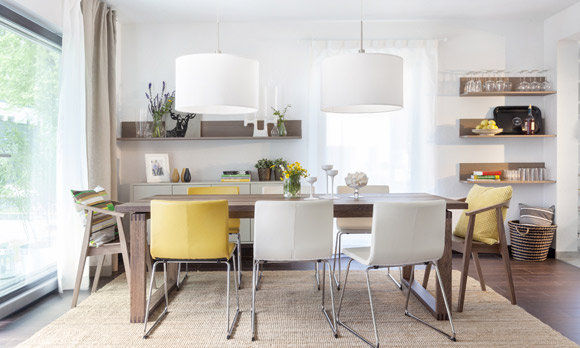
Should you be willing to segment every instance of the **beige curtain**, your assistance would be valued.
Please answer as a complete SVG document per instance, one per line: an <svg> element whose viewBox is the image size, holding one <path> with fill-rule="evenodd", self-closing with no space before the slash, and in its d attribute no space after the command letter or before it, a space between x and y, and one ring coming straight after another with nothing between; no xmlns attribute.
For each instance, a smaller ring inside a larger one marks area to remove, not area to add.
<svg viewBox="0 0 580 348"><path fill-rule="evenodd" d="M86 120L88 172L88 183L90 188L98 185L106 189L113 200L117 199L116 131L116 82L115 71L116 49L116 14L104 1L94 0L81 0L84 25L86 73Z"/></svg>

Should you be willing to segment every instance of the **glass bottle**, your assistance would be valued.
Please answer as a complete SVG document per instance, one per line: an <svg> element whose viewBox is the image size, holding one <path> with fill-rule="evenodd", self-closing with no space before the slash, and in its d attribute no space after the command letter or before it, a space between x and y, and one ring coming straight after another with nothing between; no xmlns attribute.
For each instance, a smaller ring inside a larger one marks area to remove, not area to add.
<svg viewBox="0 0 580 348"><path fill-rule="evenodd" d="M535 134L536 130L536 123L532 110L532 105L529 105L528 112L528 114L524 122L523 129L525 134L527 135L531 135Z"/></svg>

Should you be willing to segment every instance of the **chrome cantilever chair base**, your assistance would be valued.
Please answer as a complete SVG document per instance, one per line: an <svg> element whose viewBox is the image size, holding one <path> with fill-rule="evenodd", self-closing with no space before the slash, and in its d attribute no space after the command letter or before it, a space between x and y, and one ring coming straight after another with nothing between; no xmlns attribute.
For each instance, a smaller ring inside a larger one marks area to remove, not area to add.
<svg viewBox="0 0 580 348"><path fill-rule="evenodd" d="M336 318L333 286L332 269L330 263L326 260L317 260L316 263L317 287L320 291L320 285L318 282L318 264L323 263L322 277L321 310L329 325L335 338L338 338L337 323ZM262 270L260 270L260 263L264 261L254 260L252 274L253 287L252 296L251 319L252 341L256 341L256 332L255 328L256 316L255 305L256 291L258 290L258 286L262 277ZM332 320L325 305L325 289L326 269L327 265L329 270L328 275L331 300Z"/></svg>
<svg viewBox="0 0 580 348"><path fill-rule="evenodd" d="M355 234L369 234L370 236L370 231L352 230L339 230L336 235L335 245L334 249L333 266L332 270L333 274L334 282L338 290L340 290L341 276L341 261L342 239L342 235ZM396 286L401 290L403 289L402 284L402 267L400 267L400 279L396 280L390 272L391 267L387 267L387 274ZM338 267L338 276L336 271Z"/></svg>
<svg viewBox="0 0 580 348"><path fill-rule="evenodd" d="M340 316L344 294L346 291L346 286L351 263L354 259L350 259L348 263L343 288L339 303L339 307L336 316L336 320L337 324L343 327L370 346L378 348L380 343L379 340L377 327L372 297L369 274L369 270L383 268L387 268L387 266L370 266L366 268L365 272L370 306L375 336L375 343L373 343L361 335L355 330L341 321ZM439 329L410 313L408 309L411 291L410 286L407 291L405 309L405 315L410 317L418 321L440 333L452 341L456 341L456 334L453 323L450 309L438 269L434 260L432 263L437 275L439 285L442 292L451 329L451 335ZM415 265L404 265L407 266L412 266L410 282L413 282L414 269Z"/></svg>
<svg viewBox="0 0 580 348"><path fill-rule="evenodd" d="M168 307L169 303L168 299L167 278L167 263L176 263L180 266L181 263L200 263L204 264L209 263L225 263L227 267L226 296L227 333L226 338L230 339L233 331L237 324L240 315L238 285L238 278L236 257L232 256L229 260L218 260L214 261L196 260L160 260L155 262L152 268L149 292L146 305L146 310L144 324L144 330L143 339L147 339L152 331L163 319L168 313ZM151 327L147 329L150 307L150 303L155 277L155 272L156 266L161 263L163 264L164 276L164 286L165 306L164 310L155 321ZM230 321L230 277L231 269L230 260L232 261L234 270L234 285L236 296L236 311L231 322ZM179 269L178 272L177 289L181 284L179 280ZM184 279L187 277L187 273Z"/></svg>

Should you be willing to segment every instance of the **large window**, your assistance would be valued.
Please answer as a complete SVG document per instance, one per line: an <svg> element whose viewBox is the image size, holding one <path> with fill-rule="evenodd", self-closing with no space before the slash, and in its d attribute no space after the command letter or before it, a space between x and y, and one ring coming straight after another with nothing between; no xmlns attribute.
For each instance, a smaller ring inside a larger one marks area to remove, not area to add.
<svg viewBox="0 0 580 348"><path fill-rule="evenodd" d="M0 22L0 302L43 278L55 274L56 266L53 248L55 201L56 136L58 112L60 50L58 42L54 42L13 20L23 17L4 18Z"/></svg>

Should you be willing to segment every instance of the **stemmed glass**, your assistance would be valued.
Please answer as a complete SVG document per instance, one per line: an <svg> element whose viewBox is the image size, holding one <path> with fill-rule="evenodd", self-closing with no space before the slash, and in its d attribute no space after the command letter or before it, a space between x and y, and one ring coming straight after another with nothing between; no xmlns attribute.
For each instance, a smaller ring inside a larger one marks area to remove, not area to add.
<svg viewBox="0 0 580 348"><path fill-rule="evenodd" d="M541 90L546 91L550 90L551 88L551 83L549 80L548 76L549 70L547 69L543 69L539 71L539 74L543 75L544 79L544 80L541 84Z"/></svg>
<svg viewBox="0 0 580 348"><path fill-rule="evenodd" d="M538 76L538 70L530 70L530 73L532 77L533 75L533 80L530 84L530 85L529 89L532 91L540 91L541 89L541 83L537 80Z"/></svg>
<svg viewBox="0 0 580 348"><path fill-rule="evenodd" d="M314 189L313 185L316 181L317 183L317 177L314 177L310 176L304 179L310 184L310 196L307 198L305 199L309 200L313 200L317 199L317 198L313 196Z"/></svg>
<svg viewBox="0 0 580 348"><path fill-rule="evenodd" d="M529 72L526 70L521 70L520 72L519 70L520 78L520 82L517 87L517 90L520 91L528 91L530 86L530 85L526 80L526 75L525 77L526 72Z"/></svg>
<svg viewBox="0 0 580 348"><path fill-rule="evenodd" d="M331 190L330 199L334 199L334 177L338 174L338 170L334 169L328 171L328 174L331 178Z"/></svg>
<svg viewBox="0 0 580 348"><path fill-rule="evenodd" d="M485 92L493 92L495 89L495 83L493 80L491 75L492 75L493 70L486 70L485 73L487 76L487 77L483 86Z"/></svg>
<svg viewBox="0 0 580 348"><path fill-rule="evenodd" d="M329 172L333 167L333 165L331 164L321 165L322 170L324 170L326 175L326 184L325 189L327 196L328 194L328 182Z"/></svg>

